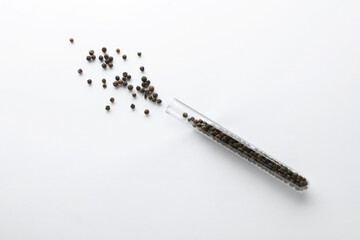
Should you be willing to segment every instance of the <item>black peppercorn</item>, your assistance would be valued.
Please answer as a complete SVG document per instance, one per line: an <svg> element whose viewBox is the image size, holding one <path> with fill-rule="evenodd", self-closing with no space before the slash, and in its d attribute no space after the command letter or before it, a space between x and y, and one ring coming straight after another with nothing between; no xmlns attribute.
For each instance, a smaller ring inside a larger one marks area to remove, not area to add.
<svg viewBox="0 0 360 240"><path fill-rule="evenodd" d="M140 69L143 73L144 70L144 66L141 66Z"/></svg>
<svg viewBox="0 0 360 240"><path fill-rule="evenodd" d="M71 38L68 40L72 43L75 41L73 40L75 39Z"/></svg>
<svg viewBox="0 0 360 240"><path fill-rule="evenodd" d="M104 83L102 86L104 89L108 86Z"/></svg>
<svg viewBox="0 0 360 240"><path fill-rule="evenodd" d="M147 95L145 93L144 98L145 99L147 99Z"/></svg>
<svg viewBox="0 0 360 240"><path fill-rule="evenodd" d="M136 96L136 93L134 93L136 92L132 93L132 95L135 99Z"/></svg>
<svg viewBox="0 0 360 240"><path fill-rule="evenodd" d="M127 56L125 54L121 57L125 60L127 59Z"/></svg>
<svg viewBox="0 0 360 240"><path fill-rule="evenodd" d="M145 94L149 94L149 90L147 89L145 89Z"/></svg>
<svg viewBox="0 0 360 240"><path fill-rule="evenodd" d="M111 55L108 59L109 62L112 62L113 61L113 57Z"/></svg>
<svg viewBox="0 0 360 240"><path fill-rule="evenodd" d="M146 82L147 81L147 77L145 76L144 75L141 79L142 82Z"/></svg>
<svg viewBox="0 0 360 240"><path fill-rule="evenodd" d="M189 115L185 112L181 115L185 118L189 117L187 116Z"/></svg>
<svg viewBox="0 0 360 240"><path fill-rule="evenodd" d="M89 53L90 55L94 55L94 50L90 50Z"/></svg>
<svg viewBox="0 0 360 240"><path fill-rule="evenodd" d="M94 56L93 54L91 57L92 60L95 60L96 58L95 54Z"/></svg>
<svg viewBox="0 0 360 240"><path fill-rule="evenodd" d="M115 78L117 81L121 79L120 78L117 74L115 77Z"/></svg>
<svg viewBox="0 0 360 240"><path fill-rule="evenodd" d="M126 87L128 83L125 81L123 81L123 86Z"/></svg>
<svg viewBox="0 0 360 240"><path fill-rule="evenodd" d="M102 68L106 69L107 65L104 63L103 62L101 66L103 67Z"/></svg>
<svg viewBox="0 0 360 240"><path fill-rule="evenodd" d="M148 80L146 81L146 85L150 85L151 82Z"/></svg>
<svg viewBox="0 0 360 240"><path fill-rule="evenodd" d="M124 72L121 74L125 77L127 77L128 73L126 72Z"/></svg>
<svg viewBox="0 0 360 240"><path fill-rule="evenodd" d="M129 73L127 76L128 81L129 80L131 79L131 75Z"/></svg>
<svg viewBox="0 0 360 240"><path fill-rule="evenodd" d="M106 83L106 79L102 79L102 83Z"/></svg>
<svg viewBox="0 0 360 240"><path fill-rule="evenodd" d="M101 61L103 61L103 59L104 59L102 55L99 55L98 59Z"/></svg>
<svg viewBox="0 0 360 240"><path fill-rule="evenodd" d="M119 83L118 81L114 81L113 84L114 87L117 87Z"/></svg>
<svg viewBox="0 0 360 240"><path fill-rule="evenodd" d="M136 90L139 91L140 91L141 87L140 86L136 86Z"/></svg>
<svg viewBox="0 0 360 240"><path fill-rule="evenodd" d="M157 99L157 103L160 104L162 103L162 100L161 99Z"/></svg>
<svg viewBox="0 0 360 240"><path fill-rule="evenodd" d="M110 102L112 102L113 103L115 99L112 97L110 98Z"/></svg>
<svg viewBox="0 0 360 240"><path fill-rule="evenodd" d="M148 115L149 114L149 110L147 109L145 109L144 112L145 115Z"/></svg>
<svg viewBox="0 0 360 240"><path fill-rule="evenodd" d="M151 95L147 97L149 98L147 99L152 100L153 99Z"/></svg>
<svg viewBox="0 0 360 240"><path fill-rule="evenodd" d="M91 59L91 56L87 56L86 59L87 61L91 61L92 57Z"/></svg>
<svg viewBox="0 0 360 240"><path fill-rule="evenodd" d="M123 80L119 80L118 83L121 85L123 85Z"/></svg>
<svg viewBox="0 0 360 240"><path fill-rule="evenodd" d="M132 104L129 106L133 109L136 107L134 106L136 105Z"/></svg>
<svg viewBox="0 0 360 240"><path fill-rule="evenodd" d="M109 59L109 55L108 54L104 54L104 57L106 60Z"/></svg>
<svg viewBox="0 0 360 240"><path fill-rule="evenodd" d="M117 53L120 53L120 49L118 47L116 50Z"/></svg>
<svg viewBox="0 0 360 240"><path fill-rule="evenodd" d="M102 53L103 51L105 53L107 50L104 46L102 49Z"/></svg>
<svg viewBox="0 0 360 240"><path fill-rule="evenodd" d="M155 92L153 95L154 98L157 98L158 96L157 92L156 94Z"/></svg>
<svg viewBox="0 0 360 240"><path fill-rule="evenodd" d="M82 72L82 69L78 69L78 73L81 74L82 74L83 70Z"/></svg>
<svg viewBox="0 0 360 240"><path fill-rule="evenodd" d="M152 100L151 98L152 102L156 102L156 98L152 98Z"/></svg>
<svg viewBox="0 0 360 240"><path fill-rule="evenodd" d="M113 67L113 63L111 62L107 65L111 68Z"/></svg>
<svg viewBox="0 0 360 240"><path fill-rule="evenodd" d="M91 84L92 82L91 78L90 80L89 78L87 81L88 84Z"/></svg>
<svg viewBox="0 0 360 240"><path fill-rule="evenodd" d="M141 52L137 52L137 54L140 58L142 54Z"/></svg>
<svg viewBox="0 0 360 240"><path fill-rule="evenodd" d="M131 85L128 85L128 90L130 90L130 92L133 88L133 85L129 84Z"/></svg>
<svg viewBox="0 0 360 240"><path fill-rule="evenodd" d="M146 86L146 82L145 84L144 82L140 85L145 88Z"/></svg>
<svg viewBox="0 0 360 240"><path fill-rule="evenodd" d="M150 92L153 92L154 90L154 86L150 86L149 89Z"/></svg>
<svg viewBox="0 0 360 240"><path fill-rule="evenodd" d="M127 77L122 77L123 82L124 81L127 81Z"/></svg>
<svg viewBox="0 0 360 240"><path fill-rule="evenodd" d="M145 91L144 87L143 89L142 87L140 90L141 93L144 93Z"/></svg>
<svg viewBox="0 0 360 240"><path fill-rule="evenodd" d="M108 104L105 108L105 110L109 111L110 110L110 106Z"/></svg>

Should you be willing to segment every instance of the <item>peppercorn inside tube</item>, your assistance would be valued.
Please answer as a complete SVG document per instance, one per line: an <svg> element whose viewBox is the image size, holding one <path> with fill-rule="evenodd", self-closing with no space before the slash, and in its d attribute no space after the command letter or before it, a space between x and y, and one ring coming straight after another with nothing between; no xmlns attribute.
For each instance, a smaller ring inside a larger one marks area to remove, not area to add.
<svg viewBox="0 0 360 240"><path fill-rule="evenodd" d="M242 158L247 160L283 182L296 189L297 190L302 191L308 188L308 180L295 171L276 160L272 157L260 150L228 130L216 123L175 98L167 107L166 112L174 117L191 126L199 132Z"/></svg>

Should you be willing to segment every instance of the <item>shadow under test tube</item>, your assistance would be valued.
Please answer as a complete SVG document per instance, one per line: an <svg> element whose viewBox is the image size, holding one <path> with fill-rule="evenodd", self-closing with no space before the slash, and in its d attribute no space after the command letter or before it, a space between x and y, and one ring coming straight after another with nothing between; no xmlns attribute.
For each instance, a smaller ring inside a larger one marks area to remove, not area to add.
<svg viewBox="0 0 360 240"><path fill-rule="evenodd" d="M167 107L166 112L174 117L195 128L199 132L229 150L259 167L278 179L299 191L307 189L308 185L308 180L290 168L281 163L244 140L218 124L176 99L174 99Z"/></svg>

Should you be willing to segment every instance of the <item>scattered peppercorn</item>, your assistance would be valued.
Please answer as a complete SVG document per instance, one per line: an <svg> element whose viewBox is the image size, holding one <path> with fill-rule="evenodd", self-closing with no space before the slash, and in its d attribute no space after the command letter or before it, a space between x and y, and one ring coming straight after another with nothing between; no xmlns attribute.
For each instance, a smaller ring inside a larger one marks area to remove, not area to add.
<svg viewBox="0 0 360 240"><path fill-rule="evenodd" d="M117 81L121 79L120 78L117 74L115 77L115 78Z"/></svg>
<svg viewBox="0 0 360 240"><path fill-rule="evenodd" d="M109 56L108 61L111 62L113 61L113 57L111 56Z"/></svg>
<svg viewBox="0 0 360 240"><path fill-rule="evenodd" d="M116 50L117 53L120 53L120 49L118 47Z"/></svg>
<svg viewBox="0 0 360 240"><path fill-rule="evenodd" d="M82 74L83 70L82 72L82 69L78 69L78 73L81 74Z"/></svg>
<svg viewBox="0 0 360 240"><path fill-rule="evenodd" d="M145 76L144 75L141 79L142 82L146 82L147 81L147 77Z"/></svg>
<svg viewBox="0 0 360 240"><path fill-rule="evenodd" d="M108 86L104 83L102 86L104 89Z"/></svg>
<svg viewBox="0 0 360 240"><path fill-rule="evenodd" d="M113 103L115 99L112 97L110 98L110 102L112 102Z"/></svg>
<svg viewBox="0 0 360 240"><path fill-rule="evenodd" d="M127 59L127 56L125 54L121 57L125 60Z"/></svg>
<svg viewBox="0 0 360 240"><path fill-rule="evenodd" d="M130 92L133 88L133 85L129 84L131 85L128 85L128 90L130 90Z"/></svg>
<svg viewBox="0 0 360 240"><path fill-rule="evenodd" d="M103 62L101 66L103 67L102 68L106 69L107 65L104 63Z"/></svg>
<svg viewBox="0 0 360 240"><path fill-rule="evenodd" d="M102 49L102 53L103 51L105 53L107 50L104 46Z"/></svg>
<svg viewBox="0 0 360 240"><path fill-rule="evenodd" d="M156 94L155 92L153 95L154 98L157 98L158 96L157 92Z"/></svg>
<svg viewBox="0 0 360 240"><path fill-rule="evenodd" d="M91 57L92 60L95 60L96 58L95 54L94 56L93 54Z"/></svg>
<svg viewBox="0 0 360 240"><path fill-rule="evenodd" d="M128 81L129 80L131 79L131 75L129 73L127 76Z"/></svg>
<svg viewBox="0 0 360 240"><path fill-rule="evenodd" d="M134 106L136 105L132 104L129 106L133 109L136 107Z"/></svg>
<svg viewBox="0 0 360 240"><path fill-rule="evenodd" d="M154 86L150 86L149 89L150 92L153 92L154 90Z"/></svg>
<svg viewBox="0 0 360 240"><path fill-rule="evenodd" d="M152 98L152 102L156 103L154 102L156 102L156 98Z"/></svg>
<svg viewBox="0 0 360 240"><path fill-rule="evenodd" d="M127 77L122 77L123 82L124 81L127 81Z"/></svg>
<svg viewBox="0 0 360 240"><path fill-rule="evenodd" d="M136 86L136 90L139 91L140 91L141 87L140 86Z"/></svg>
<svg viewBox="0 0 360 240"><path fill-rule="evenodd" d="M91 61L91 56L87 56L86 59L87 61Z"/></svg>
<svg viewBox="0 0 360 240"><path fill-rule="evenodd" d="M104 57L106 60L109 59L109 55L108 54L104 54Z"/></svg>
<svg viewBox="0 0 360 240"><path fill-rule="evenodd" d="M94 50L90 50L89 53L90 55L94 55Z"/></svg>
<svg viewBox="0 0 360 240"><path fill-rule="evenodd" d="M125 86L126 87L128 83L125 81L123 81L123 86Z"/></svg>
<svg viewBox="0 0 360 240"><path fill-rule="evenodd" d="M106 79L103 78L102 81L102 83L106 83Z"/></svg>
<svg viewBox="0 0 360 240"><path fill-rule="evenodd" d="M113 67L113 63L111 62L107 65L111 68Z"/></svg>
<svg viewBox="0 0 360 240"><path fill-rule="evenodd" d="M98 59L101 61L103 61L103 59L104 59L102 55L99 55Z"/></svg>
<svg viewBox="0 0 360 240"><path fill-rule="evenodd" d="M144 87L143 89L142 87L140 90L141 93L144 93L145 91Z"/></svg>
<svg viewBox="0 0 360 240"><path fill-rule="evenodd" d="M143 65L142 67L141 65L140 70L143 72L145 70Z"/></svg>
<svg viewBox="0 0 360 240"><path fill-rule="evenodd" d="M136 93L134 92L133 91L132 95L135 99L136 96Z"/></svg>
<svg viewBox="0 0 360 240"><path fill-rule="evenodd" d="M147 109L145 109L144 112L145 115L148 115L149 114L149 110Z"/></svg>
<svg viewBox="0 0 360 240"><path fill-rule="evenodd" d="M127 77L128 73L126 72L124 72L121 74L125 77Z"/></svg>
<svg viewBox="0 0 360 240"><path fill-rule="evenodd" d="M185 112L181 115L185 118L189 117L187 116L189 115Z"/></svg>
<svg viewBox="0 0 360 240"><path fill-rule="evenodd" d="M105 108L105 110L109 111L110 110L110 106L108 104Z"/></svg>
<svg viewBox="0 0 360 240"><path fill-rule="evenodd" d="M149 90L147 89L145 89L145 94L149 94Z"/></svg>
<svg viewBox="0 0 360 240"><path fill-rule="evenodd" d="M152 100L153 99L151 95L147 97L149 98L147 99Z"/></svg>
<svg viewBox="0 0 360 240"><path fill-rule="evenodd" d="M73 40L75 39L71 38L68 40L72 43L75 41Z"/></svg>
<svg viewBox="0 0 360 240"><path fill-rule="evenodd" d="M137 54L140 58L142 54L141 52L137 52Z"/></svg>
<svg viewBox="0 0 360 240"><path fill-rule="evenodd" d="M145 99L147 99L147 95L145 93L144 98Z"/></svg>
<svg viewBox="0 0 360 240"><path fill-rule="evenodd" d="M92 82L91 78L90 80L89 78L87 81L88 84L91 84Z"/></svg>
<svg viewBox="0 0 360 240"><path fill-rule="evenodd" d="M157 103L160 104L162 103L162 100L161 99L157 99Z"/></svg>
<svg viewBox="0 0 360 240"><path fill-rule="evenodd" d="M113 84L114 87L117 87L119 83L118 81L114 81Z"/></svg>

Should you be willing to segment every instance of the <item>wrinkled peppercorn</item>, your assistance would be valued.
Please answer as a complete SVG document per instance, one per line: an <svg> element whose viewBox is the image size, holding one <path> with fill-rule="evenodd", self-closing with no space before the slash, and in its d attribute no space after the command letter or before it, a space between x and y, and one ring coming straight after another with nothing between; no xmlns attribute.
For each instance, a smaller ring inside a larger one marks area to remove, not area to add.
<svg viewBox="0 0 360 240"><path fill-rule="evenodd" d="M89 78L87 81L88 84L91 84L92 82L91 78L90 80Z"/></svg>
<svg viewBox="0 0 360 240"><path fill-rule="evenodd" d="M110 110L110 106L108 104L105 108L105 110L109 111Z"/></svg>
<svg viewBox="0 0 360 240"><path fill-rule="evenodd" d="M142 82L146 82L147 81L147 77L145 76L144 75L141 79Z"/></svg>
<svg viewBox="0 0 360 240"><path fill-rule="evenodd" d="M158 96L157 92L156 94L155 92L153 95L154 98L157 98Z"/></svg>
<svg viewBox="0 0 360 240"><path fill-rule="evenodd" d="M128 74L127 72L123 72L122 74L125 78Z"/></svg>
<svg viewBox="0 0 360 240"><path fill-rule="evenodd" d="M160 104L162 103L162 100L161 99L157 99L157 103Z"/></svg>
<svg viewBox="0 0 360 240"><path fill-rule="evenodd" d="M153 92L154 90L154 86L150 86L149 89L150 92Z"/></svg>
<svg viewBox="0 0 360 240"><path fill-rule="evenodd" d="M81 74L82 74L83 70L82 72L82 69L78 69L78 73Z"/></svg>
<svg viewBox="0 0 360 240"><path fill-rule="evenodd" d="M140 86L136 86L136 90L139 91L140 91L141 87Z"/></svg>
<svg viewBox="0 0 360 240"><path fill-rule="evenodd" d="M141 66L140 69L143 73L144 70L144 66Z"/></svg>
<svg viewBox="0 0 360 240"><path fill-rule="evenodd" d="M181 115L185 118L189 117L187 116L189 115L185 112Z"/></svg>
<svg viewBox="0 0 360 240"><path fill-rule="evenodd" d="M133 109L136 107L134 106L136 105L132 104L129 106Z"/></svg>
<svg viewBox="0 0 360 240"><path fill-rule="evenodd" d="M144 112L145 115L148 115L149 114L149 110L147 109L145 109Z"/></svg>
<svg viewBox="0 0 360 240"><path fill-rule="evenodd" d="M73 40L75 39L71 38L68 40L72 43L75 41Z"/></svg>
<svg viewBox="0 0 360 240"><path fill-rule="evenodd" d="M104 59L102 55L99 55L98 59L101 61L103 61L103 59Z"/></svg>
<svg viewBox="0 0 360 240"><path fill-rule="evenodd" d="M130 90L130 92L133 88L133 85L129 84L131 85L128 85L128 90Z"/></svg>
<svg viewBox="0 0 360 240"><path fill-rule="evenodd" d="M143 89L142 87L140 90L141 93L144 93L145 91L144 87Z"/></svg>
<svg viewBox="0 0 360 240"><path fill-rule="evenodd" d="M116 50L117 53L120 53L120 49L118 47Z"/></svg>
<svg viewBox="0 0 360 240"><path fill-rule="evenodd" d="M128 81L129 80L131 79L131 75L129 73L127 76Z"/></svg>
<svg viewBox="0 0 360 240"><path fill-rule="evenodd" d="M90 50L89 53L91 55L95 54L94 53L94 50Z"/></svg>
<svg viewBox="0 0 360 240"><path fill-rule="evenodd" d="M112 97L110 98L110 102L112 102L113 103L115 99Z"/></svg>
<svg viewBox="0 0 360 240"><path fill-rule="evenodd" d="M91 61L92 57L91 59L91 56L87 56L86 59L87 61Z"/></svg>
<svg viewBox="0 0 360 240"><path fill-rule="evenodd" d="M103 51L105 53L107 50L104 46L102 49L102 53Z"/></svg>
<svg viewBox="0 0 360 240"><path fill-rule="evenodd" d="M106 60L109 59L109 55L108 54L104 54L104 57Z"/></svg>
<svg viewBox="0 0 360 240"><path fill-rule="evenodd" d="M114 81L113 84L113 86L117 87L119 83L118 81Z"/></svg>
<svg viewBox="0 0 360 240"><path fill-rule="evenodd" d="M140 58L142 54L141 52L137 52L137 54Z"/></svg>
<svg viewBox="0 0 360 240"><path fill-rule="evenodd" d="M149 98L147 99L152 100L153 99L151 95L147 97Z"/></svg>
<svg viewBox="0 0 360 240"><path fill-rule="evenodd" d="M120 78L117 74L115 77L115 78L117 81L121 79Z"/></svg>
<svg viewBox="0 0 360 240"><path fill-rule="evenodd" d="M136 93L134 92L133 91L132 95L135 99L136 96Z"/></svg>
<svg viewBox="0 0 360 240"><path fill-rule="evenodd" d="M125 54L121 57L125 60L127 59L127 56Z"/></svg>
<svg viewBox="0 0 360 240"><path fill-rule="evenodd" d="M106 83L106 79L102 79L102 83Z"/></svg>
<svg viewBox="0 0 360 240"><path fill-rule="evenodd" d="M111 62L107 65L111 68L113 67L113 63Z"/></svg>
<svg viewBox="0 0 360 240"><path fill-rule="evenodd" d="M104 83L102 86L104 89L108 86Z"/></svg>
<svg viewBox="0 0 360 240"><path fill-rule="evenodd" d="M103 67L102 68L106 69L107 65L104 63L103 62L101 66Z"/></svg>
<svg viewBox="0 0 360 240"><path fill-rule="evenodd" d="M93 54L91 57L92 60L95 60L96 58L95 54L94 56Z"/></svg>

